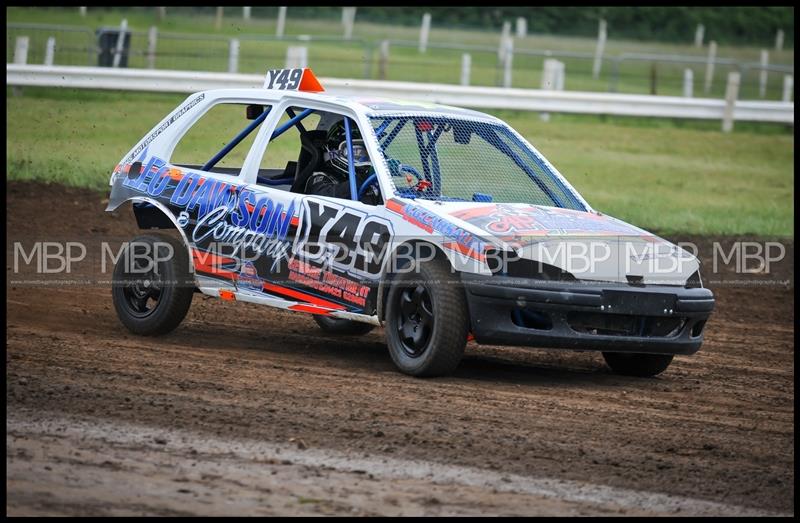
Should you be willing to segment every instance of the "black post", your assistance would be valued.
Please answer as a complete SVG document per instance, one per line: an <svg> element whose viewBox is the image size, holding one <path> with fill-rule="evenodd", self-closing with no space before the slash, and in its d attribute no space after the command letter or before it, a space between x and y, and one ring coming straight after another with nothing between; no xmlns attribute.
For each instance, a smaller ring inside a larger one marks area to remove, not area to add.
<svg viewBox="0 0 800 523"><path fill-rule="evenodd" d="M657 92L657 62L653 62L651 68L651 94L656 96Z"/></svg>

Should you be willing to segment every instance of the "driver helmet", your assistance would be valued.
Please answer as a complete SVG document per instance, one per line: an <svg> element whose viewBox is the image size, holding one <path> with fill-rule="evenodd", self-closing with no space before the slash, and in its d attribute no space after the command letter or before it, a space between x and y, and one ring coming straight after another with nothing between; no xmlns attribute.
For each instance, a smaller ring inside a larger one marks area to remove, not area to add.
<svg viewBox="0 0 800 523"><path fill-rule="evenodd" d="M345 176L349 176L349 153L344 125L343 121L340 120L330 128L328 132L325 159L336 173ZM363 178L369 175L372 170L372 165L364 142L356 125L350 125L353 154L353 162L356 174L359 178Z"/></svg>

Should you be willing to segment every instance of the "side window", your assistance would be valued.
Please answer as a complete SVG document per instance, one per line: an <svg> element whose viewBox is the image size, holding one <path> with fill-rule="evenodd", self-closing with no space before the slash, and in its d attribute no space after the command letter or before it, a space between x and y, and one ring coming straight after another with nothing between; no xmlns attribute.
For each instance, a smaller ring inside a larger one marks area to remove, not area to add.
<svg viewBox="0 0 800 523"><path fill-rule="evenodd" d="M238 175L260 127L270 109L269 105L250 105L243 103L221 103L213 106L185 133L174 149L170 162L175 165L195 168L225 174Z"/></svg>
<svg viewBox="0 0 800 523"><path fill-rule="evenodd" d="M352 200L349 175L349 150L346 143L344 116L331 112L311 110L301 107L291 107L281 118L262 158L259 174L259 183L274 185L285 179L287 189L297 193L331 197ZM359 200L365 203L376 205L382 202L373 168L360 131L356 123L351 118L349 122L353 153L353 164L356 175L356 193L361 193Z"/></svg>
<svg viewBox="0 0 800 523"><path fill-rule="evenodd" d="M301 149L301 129L296 125L287 125L292 118L285 110L276 126L274 133L281 133L271 140L261 160L260 170L285 169L288 162L297 162ZM320 115L312 111L298 122L304 131L317 129L320 119ZM295 117L303 115L304 108L293 107L292 112Z"/></svg>

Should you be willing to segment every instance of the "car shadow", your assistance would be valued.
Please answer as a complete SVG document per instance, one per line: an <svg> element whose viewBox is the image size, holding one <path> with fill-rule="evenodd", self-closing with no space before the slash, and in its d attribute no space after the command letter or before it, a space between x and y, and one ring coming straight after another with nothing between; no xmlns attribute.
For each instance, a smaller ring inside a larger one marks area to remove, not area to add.
<svg viewBox="0 0 800 523"><path fill-rule="evenodd" d="M173 342L190 336L192 349L227 350L243 351L259 355L276 354L293 357L293 364L303 365L303 358L308 358L308 364L323 362L329 368L343 371L350 370L401 374L392 362L381 328L362 336L335 335L323 333L314 325L289 331L276 332L271 329L241 329L234 335L221 333L216 329L200 323L184 327L166 337ZM581 352L553 349L535 349L476 345L471 343L467 347L464 357L452 375L433 379L442 383L454 380L461 381L504 383L512 385L536 385L580 387L584 385L616 387L657 383L669 377L641 378L621 376L611 372L597 352ZM195 332L190 335L185 331L181 333L185 329Z"/></svg>
<svg viewBox="0 0 800 523"><path fill-rule="evenodd" d="M518 357L519 349L493 349L492 354L483 354L480 347L465 355L453 376L459 378L473 381L498 382L520 385L560 385L579 386L584 384L613 386L629 379L614 374L591 353L571 354L568 363L564 361L556 351L532 350L522 358ZM507 350L508 354L501 354ZM494 355L495 351L501 355Z"/></svg>

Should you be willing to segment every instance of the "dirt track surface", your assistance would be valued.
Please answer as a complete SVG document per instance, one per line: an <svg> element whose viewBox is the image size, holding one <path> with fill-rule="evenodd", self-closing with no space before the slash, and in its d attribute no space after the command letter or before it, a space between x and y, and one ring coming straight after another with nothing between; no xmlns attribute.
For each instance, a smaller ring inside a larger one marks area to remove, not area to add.
<svg viewBox="0 0 800 523"><path fill-rule="evenodd" d="M138 338L124 329L115 316L108 285L7 286L7 514L521 514L750 514L794 512L794 391L793 290L778 286L716 287L717 309L707 327L705 344L697 355L677 358L664 374L652 380L611 375L599 354L470 346L455 376L420 381L395 371L379 329L361 338L325 336L309 316L196 295L187 319L176 331L162 338ZM139 232L126 211L113 218L103 213L102 195L57 187L9 184L7 254L16 238L82 239L111 234L124 239Z"/></svg>

